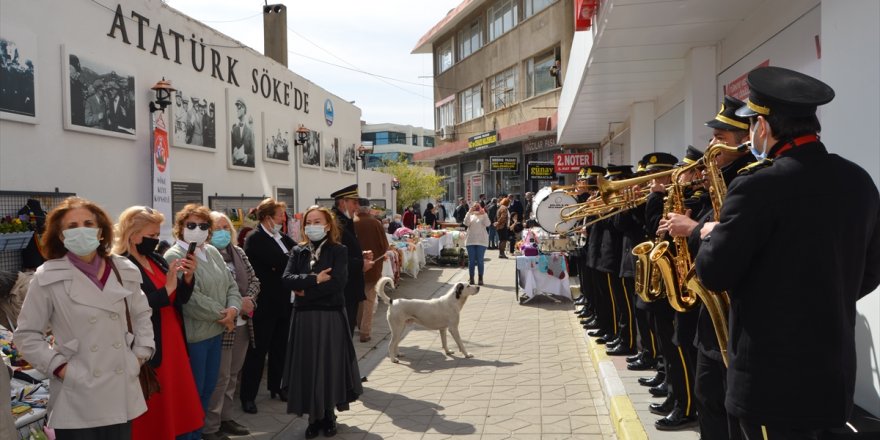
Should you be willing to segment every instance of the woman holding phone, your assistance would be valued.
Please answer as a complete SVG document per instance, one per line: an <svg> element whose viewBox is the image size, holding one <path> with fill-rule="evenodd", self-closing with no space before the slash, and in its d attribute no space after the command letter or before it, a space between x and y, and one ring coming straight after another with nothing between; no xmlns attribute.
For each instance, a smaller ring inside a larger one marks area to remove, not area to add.
<svg viewBox="0 0 880 440"><path fill-rule="evenodd" d="M474 273L476 267L478 274L478 285L484 285L483 277L484 271L484 258L485 252L488 246L488 229L491 223L485 210L479 202L474 202L466 215L463 223L467 228L466 248L468 253L469 269L469 283L474 285Z"/></svg>
<svg viewBox="0 0 880 440"><path fill-rule="evenodd" d="M340 244L340 230L331 212L325 208L314 206L306 210L302 232L305 239L292 250L282 280L284 288L295 292L284 381L288 388L288 412L301 416L306 412L309 416L309 424L304 436L308 439L316 437L321 429L328 438L336 434L336 418L334 410L349 410L349 403L355 401L363 392L357 360L345 313L344 287L348 277L348 255L345 246Z"/></svg>
<svg viewBox="0 0 880 440"><path fill-rule="evenodd" d="M220 366L222 333L233 330L241 305L241 298L238 287L218 250L209 244L213 222L208 208L198 204L189 204L176 214L173 234L179 240L164 254L169 265L174 265L176 261L194 255L196 259L195 282L191 299L182 307L191 369L200 399L202 410L207 414L209 402L217 381ZM198 440L202 439L201 429L179 438Z"/></svg>

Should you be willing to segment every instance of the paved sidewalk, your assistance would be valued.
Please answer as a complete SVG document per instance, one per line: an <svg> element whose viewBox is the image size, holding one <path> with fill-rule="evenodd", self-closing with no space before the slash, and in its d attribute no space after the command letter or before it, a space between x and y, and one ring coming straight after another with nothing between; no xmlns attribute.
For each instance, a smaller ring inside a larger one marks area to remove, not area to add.
<svg viewBox="0 0 880 440"><path fill-rule="evenodd" d="M452 437L491 439L616 439L600 380L589 354L582 330L572 316L570 303L557 304L540 298L521 306L513 299L514 260L499 260L490 250L485 280L487 285L464 306L460 328L465 345L475 358L464 359L457 353L451 357L441 354L439 332L414 328L401 343L402 363L393 365L386 356L388 338L384 304L380 304L374 320L373 339L368 345L355 341L363 374L369 375L361 401L354 403L351 410L338 415L339 439L440 439ZM258 397L259 415L245 415L237 407L237 420L252 428L252 435L238 438L270 439L302 439L307 421L285 414L283 403L262 394ZM404 277L398 290L389 295L395 298L425 298L443 295L455 282L467 280L466 270L430 266L415 279Z"/></svg>

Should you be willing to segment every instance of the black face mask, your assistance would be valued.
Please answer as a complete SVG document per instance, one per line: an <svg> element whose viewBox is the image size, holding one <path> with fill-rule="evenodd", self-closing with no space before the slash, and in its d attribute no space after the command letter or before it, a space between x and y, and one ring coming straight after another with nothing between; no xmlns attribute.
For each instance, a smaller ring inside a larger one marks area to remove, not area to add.
<svg viewBox="0 0 880 440"><path fill-rule="evenodd" d="M135 246L138 252L142 255L146 255L150 254L154 252L159 242L159 239L144 236L141 240L143 241Z"/></svg>

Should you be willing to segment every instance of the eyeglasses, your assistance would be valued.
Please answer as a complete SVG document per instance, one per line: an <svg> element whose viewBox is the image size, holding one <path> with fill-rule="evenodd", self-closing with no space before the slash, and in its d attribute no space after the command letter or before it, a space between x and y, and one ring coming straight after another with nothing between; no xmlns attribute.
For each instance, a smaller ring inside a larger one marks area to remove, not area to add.
<svg viewBox="0 0 880 440"><path fill-rule="evenodd" d="M200 229L204 231L208 230L210 226L208 223L197 223L189 222L185 224L186 228L190 230L195 230L197 226Z"/></svg>

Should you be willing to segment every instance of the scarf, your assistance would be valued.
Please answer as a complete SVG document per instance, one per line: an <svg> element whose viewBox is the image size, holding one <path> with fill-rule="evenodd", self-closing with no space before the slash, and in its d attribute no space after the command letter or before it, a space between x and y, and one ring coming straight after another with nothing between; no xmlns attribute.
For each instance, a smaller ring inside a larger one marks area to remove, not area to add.
<svg viewBox="0 0 880 440"><path fill-rule="evenodd" d="M312 269L319 259L323 246L328 240L325 238L319 242L315 242L309 241L308 243L308 247L311 252L311 257L309 267L310 271Z"/></svg>
<svg viewBox="0 0 880 440"><path fill-rule="evenodd" d="M249 284L249 276L245 264L238 251L231 244L224 248L218 250L226 263L230 263L231 262L234 268L234 277L241 295L243 296L247 296Z"/></svg>
<svg viewBox="0 0 880 440"><path fill-rule="evenodd" d="M104 258L97 256L89 263L79 258L70 252L67 252L67 259L100 289L103 289L104 284L98 276L100 265ZM108 266L106 270L111 270Z"/></svg>

